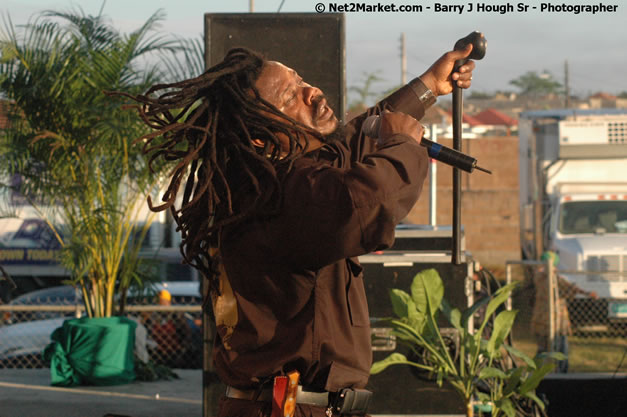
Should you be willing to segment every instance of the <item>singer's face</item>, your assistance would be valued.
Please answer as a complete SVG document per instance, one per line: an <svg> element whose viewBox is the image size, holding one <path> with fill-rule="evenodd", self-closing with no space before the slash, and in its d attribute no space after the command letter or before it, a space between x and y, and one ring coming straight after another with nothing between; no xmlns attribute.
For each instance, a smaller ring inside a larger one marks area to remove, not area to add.
<svg viewBox="0 0 627 417"><path fill-rule="evenodd" d="M326 136L334 131L340 123L329 106L321 90L308 84L292 69L276 61L268 61L264 66L260 75L256 82L260 95L286 115Z"/></svg>

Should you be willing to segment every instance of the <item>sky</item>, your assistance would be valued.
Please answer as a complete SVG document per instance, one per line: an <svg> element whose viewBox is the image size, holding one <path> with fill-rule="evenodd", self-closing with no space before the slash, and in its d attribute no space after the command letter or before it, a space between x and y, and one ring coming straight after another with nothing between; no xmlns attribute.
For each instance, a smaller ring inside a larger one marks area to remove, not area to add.
<svg viewBox="0 0 627 417"><path fill-rule="evenodd" d="M488 93L500 90L518 91L508 82L530 71L541 72L547 70L560 82L564 82L564 68L567 61L571 93L584 97L601 91L617 94L627 90L627 2L616 0L570 0L484 1L378 0L354 1L283 0L106 0L103 13L110 17L114 26L125 32L138 28L159 8L167 14L161 30L182 36L197 37L203 34L203 14L208 13L249 13L252 2L253 12L271 13L282 12L315 13L318 2L328 11L332 4L345 5L349 8L358 5L420 5L424 11L412 13L374 11L370 12L346 12L346 86L363 86L364 74L377 73L383 80L372 87L377 92L382 92L400 83L400 37L403 32L406 38L408 80L421 74L459 39L476 30L483 32L488 42L486 57L477 63L471 90ZM46 9L67 10L80 6L87 14L97 14L103 5L103 0L3 0L0 10L4 19L8 14L15 25L26 23L32 14ZM616 6L616 11L590 13L559 10L577 4ZM480 3L497 10L477 10ZM509 4L513 11L499 12L497 6L504 8ZM551 11L540 11L543 3L551 7ZM519 5L527 7L527 11L517 11ZM444 5L452 11L443 11Z"/></svg>

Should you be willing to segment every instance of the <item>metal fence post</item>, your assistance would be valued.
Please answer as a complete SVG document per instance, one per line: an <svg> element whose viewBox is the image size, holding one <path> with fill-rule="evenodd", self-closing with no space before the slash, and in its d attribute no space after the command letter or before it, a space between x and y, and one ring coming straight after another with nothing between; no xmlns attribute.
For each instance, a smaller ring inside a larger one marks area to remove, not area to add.
<svg viewBox="0 0 627 417"><path fill-rule="evenodd" d="M202 367L202 417L209 417L211 410L211 389L210 391L211 381L210 375L211 367L211 318L205 297L209 298L209 283L207 279L202 279L202 289L201 293L203 297L202 320L202 356L203 354Z"/></svg>
<svg viewBox="0 0 627 417"><path fill-rule="evenodd" d="M512 280L511 275L511 263L507 262L506 265L506 285L510 285ZM513 310L512 309L512 296L510 292L510 295L507 300L506 303L506 309L509 311Z"/></svg>
<svg viewBox="0 0 627 417"><path fill-rule="evenodd" d="M555 351L555 331L556 309L555 286L553 265L552 264L553 260L549 257L546 263L547 272L548 276L548 284L549 306L549 339L548 344L550 347L551 351Z"/></svg>

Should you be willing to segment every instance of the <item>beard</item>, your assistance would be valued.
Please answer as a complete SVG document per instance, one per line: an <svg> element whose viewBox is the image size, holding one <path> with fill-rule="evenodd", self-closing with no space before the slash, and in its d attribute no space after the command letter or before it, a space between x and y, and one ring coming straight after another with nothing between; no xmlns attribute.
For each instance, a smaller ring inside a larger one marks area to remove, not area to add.
<svg viewBox="0 0 627 417"><path fill-rule="evenodd" d="M345 143L346 139L346 128L338 122L338 125L334 131L326 135L322 135L321 139L320 139L322 143L326 144L341 143Z"/></svg>
<svg viewBox="0 0 627 417"><path fill-rule="evenodd" d="M325 135L321 135L320 139L322 143L326 144L330 144L345 141L345 129L336 118L338 124L334 131L330 133ZM327 97L323 93L311 99L311 101L314 107L315 111L313 115L313 120L317 120L323 112L324 104L330 108ZM333 116L335 119L335 111Z"/></svg>

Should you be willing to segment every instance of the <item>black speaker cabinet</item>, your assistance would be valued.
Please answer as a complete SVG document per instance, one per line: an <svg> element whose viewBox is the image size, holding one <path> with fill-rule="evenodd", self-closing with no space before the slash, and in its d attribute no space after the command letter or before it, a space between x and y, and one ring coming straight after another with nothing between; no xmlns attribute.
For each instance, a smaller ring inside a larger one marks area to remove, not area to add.
<svg viewBox="0 0 627 417"><path fill-rule="evenodd" d="M280 62L296 70L306 82L321 89L325 94L338 119L344 119L345 109L345 20L343 14L292 13L243 13L239 14L205 14L205 63L207 68L221 61L230 48L243 47L255 50L265 55L267 59Z"/></svg>
<svg viewBox="0 0 627 417"><path fill-rule="evenodd" d="M627 416L627 375L623 372L618 374L608 373L550 374L542 380L536 391L537 395L544 400L547 405L547 412L550 417L595 416Z"/></svg>
<svg viewBox="0 0 627 417"><path fill-rule="evenodd" d="M370 314L374 334L386 338L390 329L377 322L378 318L390 317L394 316L388 293L390 288L398 288L410 293L410 287L414 277L418 272L432 268L437 270L444 284L444 296L450 304L462 311L473 303L472 289L473 261L465 255L465 261L459 265L452 265L450 253L408 252L385 252L360 257L360 262L364 269L364 278ZM425 373L404 365L393 365L379 374L370 376L368 388L374 392L373 402L369 410L369 414L401 415L408 414L412 415L465 414L464 404L452 387L445 384L440 387ZM393 340L378 339L373 341L373 361L381 360L394 352L401 352L411 359L409 350L397 345ZM451 328L445 318L440 318L439 322L444 338L454 344L458 338L455 329Z"/></svg>

